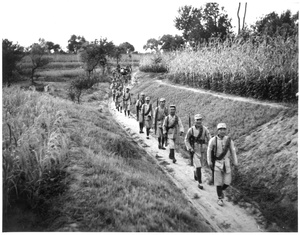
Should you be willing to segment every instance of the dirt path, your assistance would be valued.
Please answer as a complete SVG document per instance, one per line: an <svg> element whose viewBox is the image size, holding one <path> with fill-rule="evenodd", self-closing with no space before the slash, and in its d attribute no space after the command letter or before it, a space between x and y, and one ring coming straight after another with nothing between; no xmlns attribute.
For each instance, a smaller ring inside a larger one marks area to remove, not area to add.
<svg viewBox="0 0 300 235"><path fill-rule="evenodd" d="M193 167L189 166L187 159L182 158L180 154L176 152L176 157L177 161L175 165L168 157L168 150L159 150L157 140L154 135L150 136L150 139L146 139L146 134L139 134L138 122L132 116L129 118L124 116L124 114L117 111L114 107L113 102L110 102L110 109L113 116L116 120L138 144L144 148L148 154L152 156L163 169L171 178L174 183L181 189L184 194L191 203L203 216L206 221L211 225L214 230L222 232L262 232L263 230L252 215L244 209L228 201L225 196L225 205L221 207L217 205L217 199L215 186L208 185L209 177L205 172L203 173L204 191L197 188L197 183L193 178Z"/></svg>
<svg viewBox="0 0 300 235"><path fill-rule="evenodd" d="M175 85L168 83L165 82L161 80L154 80L159 84L161 84L172 87L176 89L182 89L195 92L198 93L209 94L214 96L217 97L225 99L230 99L236 101L244 102L261 105L270 106L274 108L286 109L287 107L283 105L272 103L254 100L250 98L245 98L231 95L225 94L219 94L215 92L206 91L201 89L192 88L179 85Z"/></svg>
<svg viewBox="0 0 300 235"><path fill-rule="evenodd" d="M224 204L223 208L217 205L216 187L208 184L210 179L207 173L203 171L203 176L204 190L198 189L197 184L193 177L193 167L190 166L188 160L183 158L180 153L176 152L176 164L172 163L168 156L169 150L162 150L158 149L157 139L152 132L150 138L151 139L146 139L146 134L139 134L139 130L138 123L134 117L125 117L124 113L119 112L114 108L114 103L110 100L109 104L111 112L116 121L122 126L132 138L136 142L145 149L147 153L155 159L157 163L171 179L179 189L181 189L183 193L188 200L199 212L203 217L203 218L216 232L264 232L263 224L259 223L259 217L254 215L248 210L235 205L225 196ZM200 90L169 84L158 80L155 82L162 84L174 87L174 88L191 90L197 92L206 92ZM265 103L267 105L280 108L287 108L280 105ZM136 82L136 77L137 71L133 75L132 83ZM240 101L239 97L233 98ZM225 98L217 94L213 95ZM224 97L227 98L234 99L231 97Z"/></svg>

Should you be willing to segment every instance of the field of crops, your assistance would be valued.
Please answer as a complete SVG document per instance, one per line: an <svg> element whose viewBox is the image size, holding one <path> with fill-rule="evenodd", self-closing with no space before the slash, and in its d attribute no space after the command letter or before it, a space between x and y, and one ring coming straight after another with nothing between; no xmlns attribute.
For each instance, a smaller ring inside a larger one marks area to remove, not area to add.
<svg viewBox="0 0 300 235"><path fill-rule="evenodd" d="M277 37L278 38L257 39L253 39L246 41L227 41L223 43L216 41L212 41L209 46L200 46L197 50L185 49L159 55L153 55L152 58L147 58L140 66L140 70L146 72L145 68L150 68L155 65L160 65L164 67L167 72L167 78L173 82L215 91L246 97L250 97L265 100L270 100L280 102L297 102L296 94L298 91L298 37L283 38ZM151 72L161 72L154 69Z"/></svg>

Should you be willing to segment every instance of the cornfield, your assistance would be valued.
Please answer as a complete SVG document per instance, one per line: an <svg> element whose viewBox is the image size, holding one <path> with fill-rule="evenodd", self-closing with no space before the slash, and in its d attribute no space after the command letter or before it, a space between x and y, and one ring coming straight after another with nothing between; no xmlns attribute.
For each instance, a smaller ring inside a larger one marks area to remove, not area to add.
<svg viewBox="0 0 300 235"><path fill-rule="evenodd" d="M52 179L53 175L56 175L63 167L65 160L68 147L68 139L64 130L65 114L61 105L45 94L41 96L39 92L25 91L18 88L3 88L3 120L2 124L3 168L3 204L4 212L6 212L9 206L16 200L20 199L25 199L33 208L37 206L39 197L43 190L43 186L48 185L44 182Z"/></svg>
<svg viewBox="0 0 300 235"><path fill-rule="evenodd" d="M285 39L280 37L274 38L265 38L249 39L248 41L228 40L223 43L216 41L212 41L209 46L201 46L196 50L188 49L184 49L173 52L162 54L162 60L166 64L167 78L173 82L214 91L265 100L271 100L279 102L297 102L298 82L298 36Z"/></svg>
<svg viewBox="0 0 300 235"><path fill-rule="evenodd" d="M149 55L146 55L140 59L139 70L145 72L156 72L158 73L163 72L167 72L167 68L166 70L167 65L165 61L163 60L162 55L158 54L153 54Z"/></svg>

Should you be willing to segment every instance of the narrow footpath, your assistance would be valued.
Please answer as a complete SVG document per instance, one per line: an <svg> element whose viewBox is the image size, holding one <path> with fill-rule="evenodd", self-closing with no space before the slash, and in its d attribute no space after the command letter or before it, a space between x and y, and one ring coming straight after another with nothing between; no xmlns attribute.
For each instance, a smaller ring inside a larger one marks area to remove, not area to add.
<svg viewBox="0 0 300 235"><path fill-rule="evenodd" d="M133 116L125 117L124 112L120 113L115 108L114 103L110 99L109 106L110 110L114 118L131 137L138 144L145 149L148 154L156 160L158 164L182 192L188 200L203 217L203 220L207 223L217 232L265 232L262 225L255 220L255 215L253 215L244 209L228 201L225 194L224 206L222 207L217 204L217 198L215 186L208 185L209 177L207 173L203 172L203 176L204 190L198 189L197 184L193 177L193 167L189 165L188 159L181 157L180 153L176 152L176 157L177 161L174 165L172 161L168 156L168 150L162 150L158 148L157 138L151 133L150 139L146 139L146 134L140 134L137 120Z"/></svg>

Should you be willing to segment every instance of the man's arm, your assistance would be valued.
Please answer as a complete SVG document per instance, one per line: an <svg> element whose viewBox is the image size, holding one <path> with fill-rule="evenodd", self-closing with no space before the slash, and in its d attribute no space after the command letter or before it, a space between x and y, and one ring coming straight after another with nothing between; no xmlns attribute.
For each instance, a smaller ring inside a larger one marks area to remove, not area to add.
<svg viewBox="0 0 300 235"><path fill-rule="evenodd" d="M181 136L184 131L184 128L180 118L178 116L178 123Z"/></svg>
<svg viewBox="0 0 300 235"><path fill-rule="evenodd" d="M231 140L230 145L230 151L233 158L233 164L236 166L238 166L238 161L236 153L236 151L233 140Z"/></svg>
<svg viewBox="0 0 300 235"><path fill-rule="evenodd" d="M212 165L211 152L213 148L213 142L214 138L211 138L209 141L207 149L207 162L210 167Z"/></svg>
<svg viewBox="0 0 300 235"><path fill-rule="evenodd" d="M192 134L191 131L192 133L191 129L192 130L191 128L193 127L189 128L186 135L184 140L186 148L188 151L194 150L191 145L190 142L190 138Z"/></svg>

